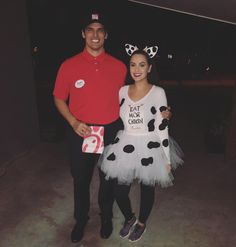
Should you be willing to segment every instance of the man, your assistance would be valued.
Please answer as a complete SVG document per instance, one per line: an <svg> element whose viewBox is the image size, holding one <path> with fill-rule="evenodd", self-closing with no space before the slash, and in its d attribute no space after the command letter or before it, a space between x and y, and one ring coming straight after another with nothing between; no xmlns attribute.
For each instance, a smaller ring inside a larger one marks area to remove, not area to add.
<svg viewBox="0 0 236 247"><path fill-rule="evenodd" d="M79 242L83 237L84 228L88 220L88 215L90 203L90 196L89 189L94 167L100 155L92 153L83 153L81 148L83 140L83 136L90 133L90 129L89 125L100 125L104 126L104 144L106 145L111 142L120 126L119 117L119 104L118 93L121 86L123 85L126 74L126 66L120 61L106 53L104 49L104 43L107 36L107 32L101 15L95 13L90 15L82 31L82 36L85 41L85 47L83 51L77 55L65 61L61 66L58 73L53 94L54 94L55 104L58 110L69 124L68 133L69 147L71 166L71 171L74 182L74 215L76 222L71 234L71 238L72 242ZM100 233L102 238L108 238L112 232L112 207L114 199L113 194L113 181L106 181L100 170L99 173L101 181L99 191L99 204L101 211L101 217L102 223ZM69 97L69 105L66 103Z"/></svg>
<svg viewBox="0 0 236 247"><path fill-rule="evenodd" d="M76 223L71 233L71 242L79 242L83 237L85 227L89 218L88 214L90 205L90 193L89 189L95 165L99 157L99 154L82 152L83 137L91 132L91 125L104 126L104 145L110 144L114 138L121 125L119 118L119 103L118 94L119 90L123 84L127 71L125 64L119 60L106 53L104 47L104 43L107 38L107 32L104 20L101 15L93 12L89 17L82 30L82 36L85 42L85 46L82 52L67 60L62 64L58 72L53 94L56 107L61 114L69 124L68 131L68 136L71 168L71 172L74 183L74 215ZM101 225L100 234L102 238L109 238L113 230L112 221L112 208L114 200L113 192L114 184L114 180L105 180L104 174L99 170L100 183L98 201L101 213Z"/></svg>

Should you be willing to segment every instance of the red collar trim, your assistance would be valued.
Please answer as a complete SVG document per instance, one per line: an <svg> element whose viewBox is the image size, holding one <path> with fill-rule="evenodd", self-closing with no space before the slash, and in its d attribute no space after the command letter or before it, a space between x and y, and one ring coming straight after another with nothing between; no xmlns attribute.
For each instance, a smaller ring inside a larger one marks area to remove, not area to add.
<svg viewBox="0 0 236 247"><path fill-rule="evenodd" d="M90 62L94 62L95 60L99 62L101 62L105 59L106 55L106 52L104 51L100 54L97 56L92 56L85 48L82 53L83 57L88 61Z"/></svg>

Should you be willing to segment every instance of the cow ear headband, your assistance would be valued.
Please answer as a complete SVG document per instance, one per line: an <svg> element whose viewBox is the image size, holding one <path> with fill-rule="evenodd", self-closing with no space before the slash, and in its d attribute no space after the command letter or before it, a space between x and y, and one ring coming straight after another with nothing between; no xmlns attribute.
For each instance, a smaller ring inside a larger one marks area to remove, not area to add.
<svg viewBox="0 0 236 247"><path fill-rule="evenodd" d="M145 51L151 59L152 58L156 55L156 54L158 50L158 46L153 46L149 47L147 46L142 50ZM125 44L125 48L126 52L130 57L134 51L139 50L139 48L138 47L131 44Z"/></svg>

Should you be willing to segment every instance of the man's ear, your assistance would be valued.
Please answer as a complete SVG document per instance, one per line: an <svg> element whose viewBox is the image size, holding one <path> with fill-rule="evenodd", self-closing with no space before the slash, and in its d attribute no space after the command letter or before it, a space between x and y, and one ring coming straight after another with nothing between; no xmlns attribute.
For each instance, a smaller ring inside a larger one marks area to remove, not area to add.
<svg viewBox="0 0 236 247"><path fill-rule="evenodd" d="M83 38L85 39L85 34L83 30L81 32Z"/></svg>
<svg viewBox="0 0 236 247"><path fill-rule="evenodd" d="M108 33L106 33L105 38L106 40L108 37Z"/></svg>

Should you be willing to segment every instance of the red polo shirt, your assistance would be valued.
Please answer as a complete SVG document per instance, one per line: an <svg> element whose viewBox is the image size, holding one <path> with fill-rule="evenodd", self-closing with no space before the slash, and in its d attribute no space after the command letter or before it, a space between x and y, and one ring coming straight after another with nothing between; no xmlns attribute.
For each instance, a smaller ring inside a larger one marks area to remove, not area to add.
<svg viewBox="0 0 236 247"><path fill-rule="evenodd" d="M57 76L53 93L54 96L59 99L65 100L69 99L69 110L77 119L90 124L107 124L116 120L119 116L119 90L121 86L123 86L127 70L124 63L104 52L95 58L85 50L84 51L73 57L66 60L60 67Z"/></svg>

